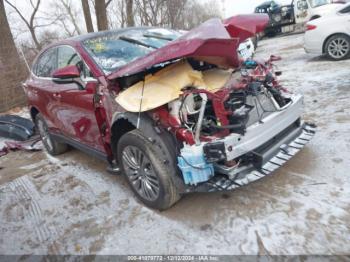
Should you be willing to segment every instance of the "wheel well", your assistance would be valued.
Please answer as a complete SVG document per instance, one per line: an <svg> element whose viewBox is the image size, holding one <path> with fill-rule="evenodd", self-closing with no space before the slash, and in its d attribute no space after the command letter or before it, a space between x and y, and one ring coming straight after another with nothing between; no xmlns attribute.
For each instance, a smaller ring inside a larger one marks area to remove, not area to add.
<svg viewBox="0 0 350 262"><path fill-rule="evenodd" d="M324 54L325 52L326 54L326 44L330 38L336 35L343 35L347 37L350 37L346 34L342 33L335 33L331 35L326 38L323 44L322 50Z"/></svg>
<svg viewBox="0 0 350 262"><path fill-rule="evenodd" d="M35 118L36 116L39 112L35 107L31 107L30 112L31 117L33 121L34 122L35 122Z"/></svg>
<svg viewBox="0 0 350 262"><path fill-rule="evenodd" d="M119 119L113 123L111 130L112 134L111 140L112 150L113 153L116 157L117 147L118 143L121 137L128 132L132 131L133 130L137 128L131 123L131 122L126 119L122 118L123 119Z"/></svg>

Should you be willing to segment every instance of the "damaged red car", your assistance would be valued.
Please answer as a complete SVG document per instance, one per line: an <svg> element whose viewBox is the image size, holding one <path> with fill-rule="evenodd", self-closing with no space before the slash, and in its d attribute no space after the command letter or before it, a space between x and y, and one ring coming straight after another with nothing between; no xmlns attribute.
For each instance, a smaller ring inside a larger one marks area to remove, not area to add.
<svg viewBox="0 0 350 262"><path fill-rule="evenodd" d="M315 133L315 125L304 123L301 119L303 100L301 95L290 93L279 84L273 62L279 58L272 56L268 61L240 60L236 50L240 43L264 29L269 19L263 15L235 16L226 20L212 19L183 35L174 30L159 28L132 28L89 34L68 39L49 46L40 53L33 64L31 75L24 85L28 100L31 114L47 151L53 155L63 154L70 145L107 161L112 168L124 174L131 188L139 199L147 206L161 210L167 209L179 200L182 195L193 192L210 192L231 190L266 176L281 166L305 146Z"/></svg>

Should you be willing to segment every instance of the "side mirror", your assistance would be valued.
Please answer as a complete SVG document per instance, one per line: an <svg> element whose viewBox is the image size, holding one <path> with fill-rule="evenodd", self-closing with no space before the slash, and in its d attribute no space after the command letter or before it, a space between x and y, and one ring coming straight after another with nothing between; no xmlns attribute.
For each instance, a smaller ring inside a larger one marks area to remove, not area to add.
<svg viewBox="0 0 350 262"><path fill-rule="evenodd" d="M52 78L53 82L54 82L58 84L70 84L74 83L78 85L80 89L84 89L84 86L81 82L80 77L80 72L77 66L75 65L72 65L68 66L55 70L52 75L53 79Z"/></svg>
<svg viewBox="0 0 350 262"><path fill-rule="evenodd" d="M52 77L53 75L54 80L58 79L59 80L64 80L73 79L79 77L80 77L80 73L78 67L74 65L70 65L56 70L54 71Z"/></svg>

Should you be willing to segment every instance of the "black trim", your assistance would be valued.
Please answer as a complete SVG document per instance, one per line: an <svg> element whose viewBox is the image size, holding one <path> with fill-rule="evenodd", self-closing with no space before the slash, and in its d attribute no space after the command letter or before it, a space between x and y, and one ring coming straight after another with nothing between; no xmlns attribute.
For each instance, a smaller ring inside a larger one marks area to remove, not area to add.
<svg viewBox="0 0 350 262"><path fill-rule="evenodd" d="M65 135L59 134L54 134L50 133L53 139L57 140L59 142L65 143L81 151L90 155L106 162L107 164L108 162L108 157L106 153L95 149L94 148L67 137Z"/></svg>

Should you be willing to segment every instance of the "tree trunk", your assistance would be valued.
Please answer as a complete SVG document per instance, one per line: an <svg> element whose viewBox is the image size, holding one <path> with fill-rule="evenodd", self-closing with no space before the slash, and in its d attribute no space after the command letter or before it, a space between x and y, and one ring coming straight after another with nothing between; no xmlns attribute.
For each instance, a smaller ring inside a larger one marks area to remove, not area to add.
<svg viewBox="0 0 350 262"><path fill-rule="evenodd" d="M133 27L135 24L133 10L133 0L125 0L126 2L126 6L127 22L127 26L129 27Z"/></svg>
<svg viewBox="0 0 350 262"><path fill-rule="evenodd" d="M0 0L0 68L0 79L2 80L0 84L0 112L7 110L15 106L23 105L25 101L24 93L20 86L20 83L23 77L23 67L15 45L11 31L8 23L3 0Z"/></svg>
<svg viewBox="0 0 350 262"><path fill-rule="evenodd" d="M88 0L81 0L82 2L83 11L86 25L87 32L94 32L94 28L93 27L91 15L90 11L89 4Z"/></svg>
<svg viewBox="0 0 350 262"><path fill-rule="evenodd" d="M17 51L10 28L8 23L7 18L5 11L4 4L3 0L0 0L0 36L1 34L0 41L0 57L3 62L3 63L7 63L9 61L13 61L13 60L18 63L20 60Z"/></svg>
<svg viewBox="0 0 350 262"><path fill-rule="evenodd" d="M106 9L106 5L105 0L95 0L95 8L97 23L98 31L108 30L108 22Z"/></svg>

